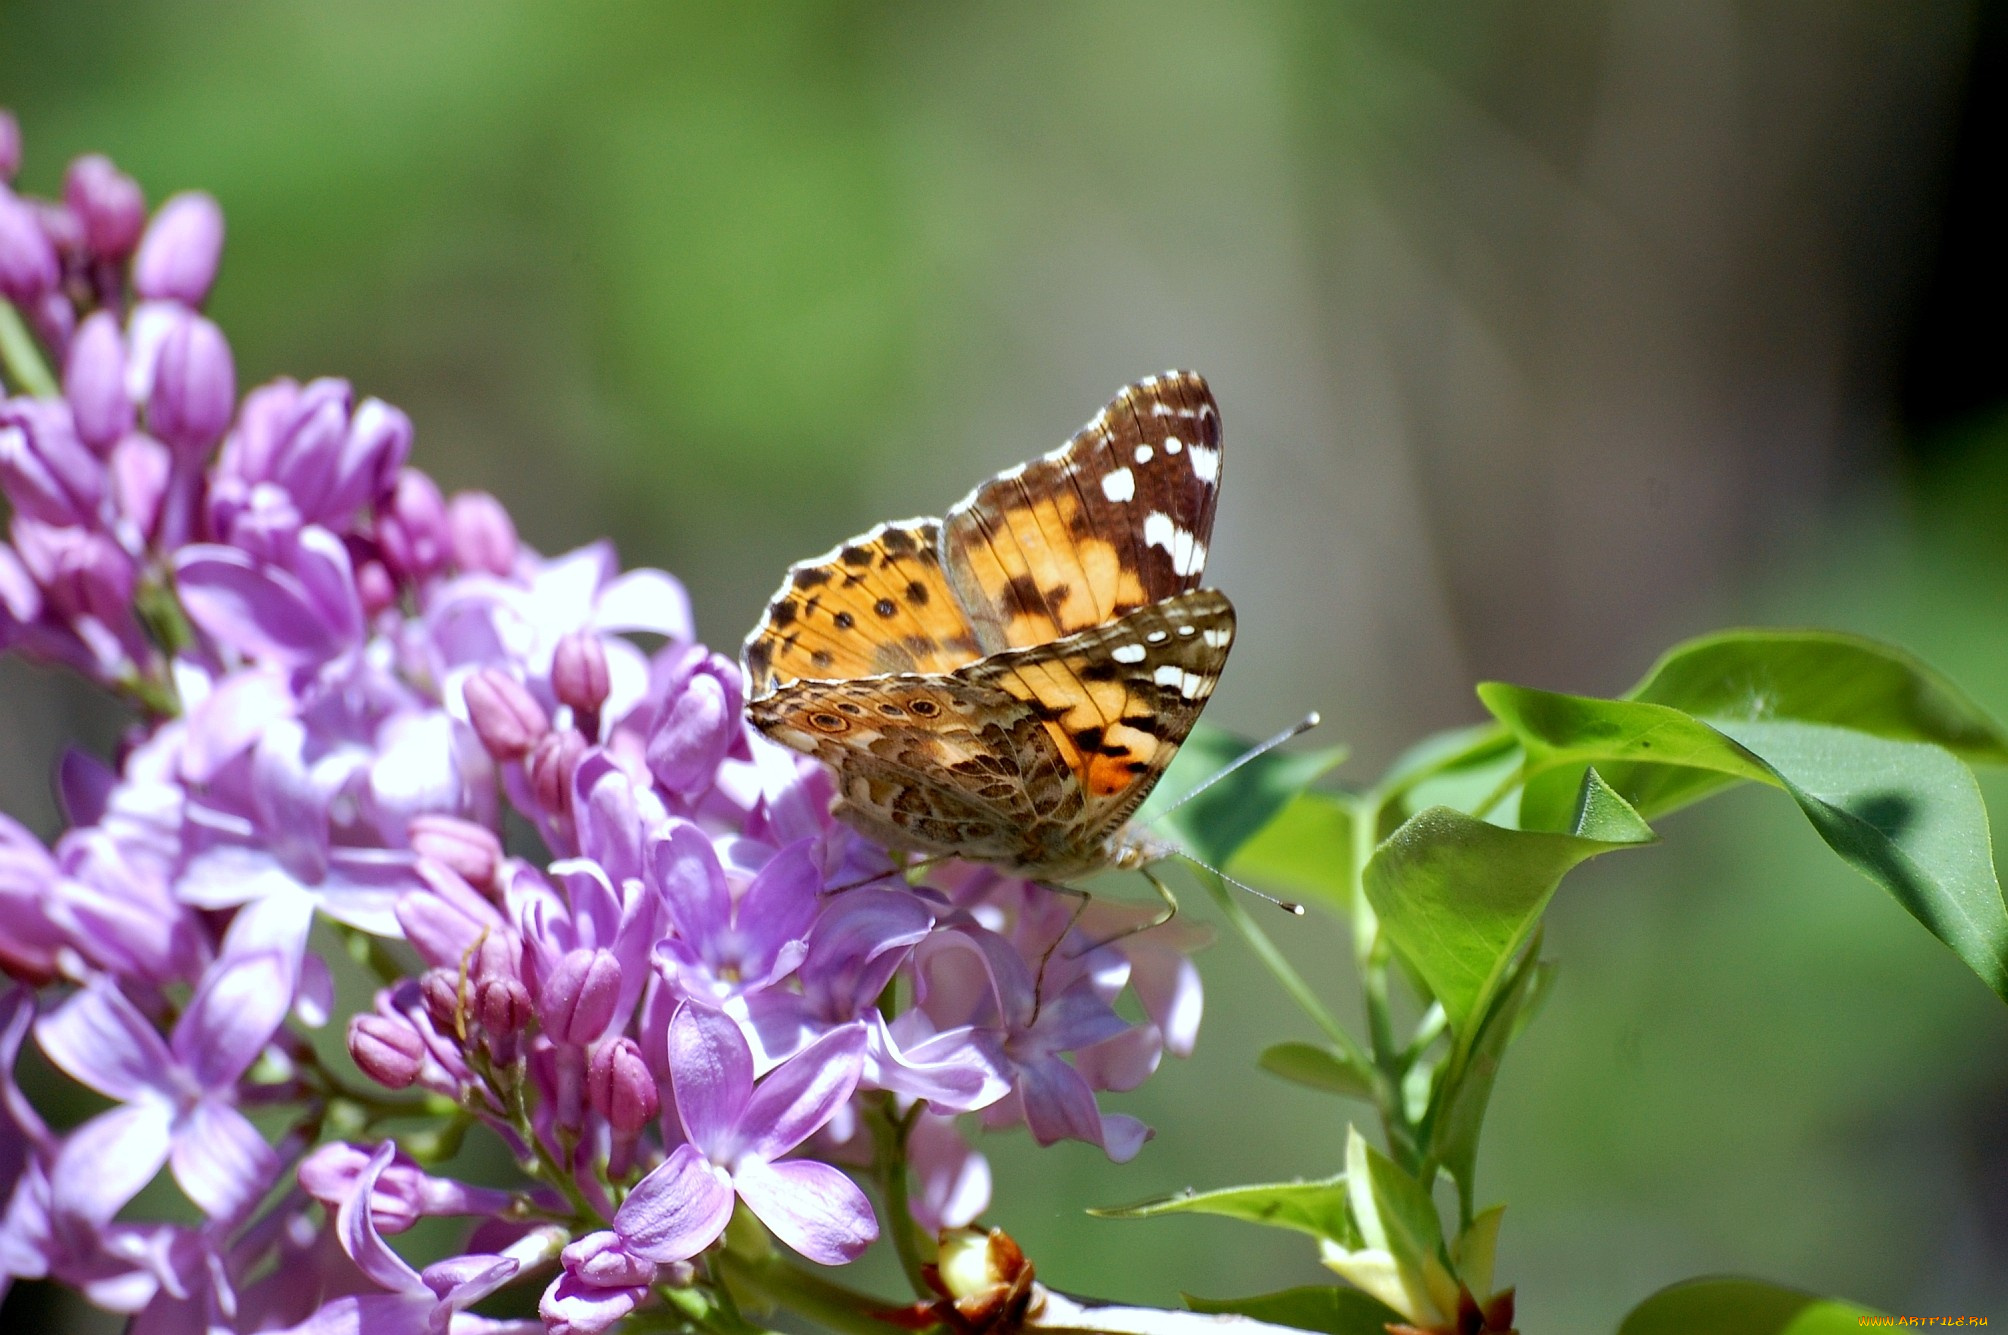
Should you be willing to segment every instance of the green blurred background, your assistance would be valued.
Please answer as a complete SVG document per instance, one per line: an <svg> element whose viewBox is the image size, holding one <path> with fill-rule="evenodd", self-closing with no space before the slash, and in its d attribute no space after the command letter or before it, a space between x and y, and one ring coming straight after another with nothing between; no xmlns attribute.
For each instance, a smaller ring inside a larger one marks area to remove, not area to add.
<svg viewBox="0 0 2008 1335"><path fill-rule="evenodd" d="M1476 719L1476 679L1614 692L1674 638L1731 622L1826 623L1903 639L2008 715L2008 430L2002 426L2002 10L1960 2L1529 0L1507 3L519 5L0 4L0 97L23 121L26 190L54 194L69 156L104 149L158 197L191 186L219 196L232 230L214 303L247 387L273 375L342 374L411 412L419 462L449 486L493 489L546 552L611 532L629 564L661 564L688 582L706 638L735 646L786 564L889 516L938 512L989 472L1056 445L1125 381L1171 365L1203 370L1221 400L1234 456L1209 572L1242 609L1243 638L1209 717L1252 734L1319 707L1363 780L1419 733ZM2008 1013L1879 890L1838 864L1776 794L1750 793L1674 818L1662 848L1596 864L1567 883L1547 936L1561 985L1500 1081L1479 1194L1510 1202L1500 1261L1531 1335L1601 1332L1656 1286L1731 1269L1917 1314L2008 1315ZM1254 1073L1253 1051L1305 1028L1234 943L1208 955L1209 1015L1199 1054L1113 1104L1153 1122L1158 1138L1121 1169L1086 1147L993 1140L1000 1222L1057 1287L1162 1304L1320 1280L1296 1238L1213 1221L1094 1222L1083 1206L1336 1168L1348 1109ZM109 735L87 693L11 661L0 669L0 803L49 831L46 763L66 734ZM1350 990L1332 930L1280 927L1310 973Z"/></svg>

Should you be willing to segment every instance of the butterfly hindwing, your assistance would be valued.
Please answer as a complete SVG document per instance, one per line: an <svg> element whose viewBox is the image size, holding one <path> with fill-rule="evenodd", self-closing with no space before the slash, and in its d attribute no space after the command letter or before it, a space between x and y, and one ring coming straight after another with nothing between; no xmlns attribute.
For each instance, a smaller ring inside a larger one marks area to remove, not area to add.
<svg viewBox="0 0 2008 1335"><path fill-rule="evenodd" d="M1235 633L1234 611L1226 596L1214 590L1195 590L1148 605L1110 622L1049 643L995 654L962 668L956 676L1020 701L1042 722L1063 763L1078 777L1084 800L1082 841L1097 840L1141 804L1186 739L1222 673Z"/></svg>
<svg viewBox="0 0 2008 1335"><path fill-rule="evenodd" d="M750 721L774 740L827 762L836 771L843 814L855 827L891 847L968 856L1009 858L1036 817L1040 797L1069 781L1035 712L1005 692L955 676L908 674L857 681L797 681L749 704Z"/></svg>
<svg viewBox="0 0 2008 1335"><path fill-rule="evenodd" d="M744 658L749 696L756 699L791 681L803 679L848 679L897 673L944 673L977 657L977 641L942 570L938 520L918 519L882 524L819 558L794 565L746 644Z"/></svg>
<svg viewBox="0 0 2008 1335"><path fill-rule="evenodd" d="M1197 587L1202 577L1220 479L1221 438L1219 410L1203 378L1187 371L1147 378L1123 390L1062 449L991 480L950 512L941 529L946 570L984 652L1047 643Z"/></svg>

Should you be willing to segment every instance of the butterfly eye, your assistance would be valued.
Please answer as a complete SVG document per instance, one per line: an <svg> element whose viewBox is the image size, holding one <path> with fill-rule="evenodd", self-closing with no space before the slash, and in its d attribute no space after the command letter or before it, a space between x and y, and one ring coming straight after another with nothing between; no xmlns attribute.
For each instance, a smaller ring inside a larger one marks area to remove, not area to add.
<svg viewBox="0 0 2008 1335"><path fill-rule="evenodd" d="M827 712L818 712L809 715L808 721L819 730L833 733L846 731L849 726L846 720L836 714Z"/></svg>
<svg viewBox="0 0 2008 1335"><path fill-rule="evenodd" d="M925 718L934 717L940 713L940 707L932 701L924 699L909 701L907 707L914 715Z"/></svg>

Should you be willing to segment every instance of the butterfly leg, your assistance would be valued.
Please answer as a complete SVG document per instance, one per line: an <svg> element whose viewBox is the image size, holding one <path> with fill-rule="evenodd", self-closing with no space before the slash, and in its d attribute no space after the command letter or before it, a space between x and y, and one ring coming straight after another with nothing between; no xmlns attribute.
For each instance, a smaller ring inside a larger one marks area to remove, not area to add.
<svg viewBox="0 0 2008 1335"><path fill-rule="evenodd" d="M929 868L951 859L953 854L935 854L918 861L897 866L885 873L861 878L827 889L824 893L833 895L895 877L908 877L911 873Z"/></svg>
<svg viewBox="0 0 2008 1335"><path fill-rule="evenodd" d="M1133 936L1167 924L1177 916L1179 908L1175 895L1165 882L1149 869L1140 867L1136 869L1152 886L1164 904L1164 912L1148 921L1134 925L1082 948L1069 958L1078 958Z"/></svg>
<svg viewBox="0 0 2008 1335"><path fill-rule="evenodd" d="M1032 883L1049 892L1074 898L1078 901L1066 924L1041 955L1035 978L1035 1001L1030 1023L1036 1023L1043 1001L1043 983L1049 963L1060 945L1073 930L1093 898L1088 892L1075 887L1053 882L1036 881Z"/></svg>

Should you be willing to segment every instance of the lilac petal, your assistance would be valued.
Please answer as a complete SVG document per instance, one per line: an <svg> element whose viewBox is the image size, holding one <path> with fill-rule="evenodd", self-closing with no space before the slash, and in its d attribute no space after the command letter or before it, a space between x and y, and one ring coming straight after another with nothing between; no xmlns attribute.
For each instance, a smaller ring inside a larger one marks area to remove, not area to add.
<svg viewBox="0 0 2008 1335"><path fill-rule="evenodd" d="M1046 1051L1068 1051L1092 1046L1124 1033L1131 1026L1088 986L1078 984L1055 998L1048 999L1041 1011L1034 1032L1042 1049Z"/></svg>
<svg viewBox="0 0 2008 1335"><path fill-rule="evenodd" d="M657 1263L632 1254L616 1232L602 1230L587 1235L567 1245L562 1252L562 1263L567 1271L596 1286L608 1287L652 1284L657 1268Z"/></svg>
<svg viewBox="0 0 2008 1335"><path fill-rule="evenodd" d="M750 1208L775 1235L805 1257L826 1265L846 1264L861 1255L879 1235L871 1205L862 1192L842 1171L814 1160L790 1160L774 1163L751 1159L743 1162L734 1173L734 1186Z"/></svg>
<svg viewBox="0 0 2008 1335"><path fill-rule="evenodd" d="M929 1234L969 1225L988 1208L991 1196L991 1175L986 1158L969 1147L950 1118L923 1116L916 1122L908 1138L908 1152L919 1187L910 1202L913 1216Z"/></svg>
<svg viewBox="0 0 2008 1335"><path fill-rule="evenodd" d="M411 854L405 850L338 847L330 850L327 878L318 888L318 907L327 917L375 936L395 939L400 933L394 912L400 896L422 886Z"/></svg>
<svg viewBox="0 0 2008 1335"><path fill-rule="evenodd" d="M403 1293L430 1293L418 1273L384 1242L376 1227L369 1202L379 1177L395 1156L395 1144L386 1141L373 1154L368 1165L358 1174L352 1192L341 1204L337 1213L336 1232L343 1249L365 1275L382 1287Z"/></svg>
<svg viewBox="0 0 2008 1335"><path fill-rule="evenodd" d="M1079 1139L1095 1145L1102 1142L1102 1117L1089 1084L1072 1066L1056 1056L1019 1067L1018 1091L1022 1099L1027 1126L1038 1145L1048 1146L1063 1138Z"/></svg>
<svg viewBox="0 0 2008 1335"><path fill-rule="evenodd" d="M224 909L254 902L272 902L289 898L299 901L310 919L313 905L296 878L263 849L232 844L223 844L196 852L175 882L175 897L182 902L203 909Z"/></svg>
<svg viewBox="0 0 2008 1335"><path fill-rule="evenodd" d="M871 1033L863 1083L925 1101L937 1110L956 1112L975 1111L996 1102L1010 1091L1007 1064L992 1034L966 1026L926 1037L902 1049L894 1028L875 1012L867 1020Z"/></svg>
<svg viewBox="0 0 2008 1335"><path fill-rule="evenodd" d="M549 869L551 877L563 885L571 908L571 918L578 946L589 948L613 948L618 937L623 910L619 895L604 869L598 863L586 858L574 858L552 863Z"/></svg>
<svg viewBox="0 0 2008 1335"><path fill-rule="evenodd" d="M748 1153L774 1159L792 1150L825 1124L854 1091L860 1077L867 1038L865 1027L861 1022L831 1031L774 1070L756 1089L738 1121Z"/></svg>
<svg viewBox="0 0 2008 1335"><path fill-rule="evenodd" d="M110 1221L155 1175L168 1158L173 1121L171 1106L158 1098L146 1097L95 1117L68 1135L51 1173L52 1203L55 1210L98 1225Z"/></svg>
<svg viewBox="0 0 2008 1335"><path fill-rule="evenodd" d="M428 1266L421 1273L422 1282L453 1312L479 1301L507 1283L522 1266L517 1259L491 1254L471 1254L447 1258Z"/></svg>
<svg viewBox="0 0 2008 1335"><path fill-rule="evenodd" d="M196 543L182 549L176 556L176 585L185 611L199 628L240 653L290 667L317 664L334 655L342 641L321 618L321 614L297 579L284 571L263 567L248 555L234 548Z"/></svg>
<svg viewBox="0 0 2008 1335"><path fill-rule="evenodd" d="M294 571L324 627L341 646L361 639L364 618L348 553L341 539L320 526L311 526L301 531Z"/></svg>
<svg viewBox="0 0 2008 1335"><path fill-rule="evenodd" d="M233 1220L258 1201L279 1170L278 1156L240 1112L216 1100L204 1099L176 1127L171 1155L174 1178L188 1196L210 1219Z"/></svg>
<svg viewBox="0 0 2008 1335"><path fill-rule="evenodd" d="M801 995L780 989L770 988L751 993L745 998L746 1026L744 1030L754 1055L756 1072L762 1075L802 1050L826 1029Z"/></svg>
<svg viewBox="0 0 2008 1335"><path fill-rule="evenodd" d="M1198 968L1188 956L1174 950L1138 949L1131 952L1133 967L1131 983L1145 1012L1163 1033L1165 1049L1176 1056L1188 1056L1194 1049L1203 1011L1203 991Z"/></svg>
<svg viewBox="0 0 2008 1335"><path fill-rule="evenodd" d="M59 762L57 777L57 794L64 817L72 825L93 825L103 817L109 796L117 783L117 773L95 755L73 746L66 747Z"/></svg>
<svg viewBox="0 0 2008 1335"><path fill-rule="evenodd" d="M738 1129L753 1092L753 1065L749 1046L734 1021L722 1013L687 1001L677 1012L670 1025L667 1047L674 1096L686 1138L709 1154L728 1155L738 1145Z"/></svg>
<svg viewBox="0 0 2008 1335"><path fill-rule="evenodd" d="M260 951L247 956L223 955L210 969L175 1027L171 1045L178 1062L192 1073L203 1090L227 1090L252 1064L283 1020L293 996L294 969L274 951Z"/></svg>
<svg viewBox="0 0 2008 1335"><path fill-rule="evenodd" d="M907 893L866 887L837 895L815 924L801 971L804 986L822 995L831 1005L843 1008L845 1018L874 1003L911 947L929 935L935 916L919 898Z"/></svg>
<svg viewBox="0 0 2008 1335"><path fill-rule="evenodd" d="M701 941L730 930L732 905L724 874L709 839L697 826L680 821L667 836L651 845L649 854L654 880L667 905L674 931L686 940Z"/></svg>
<svg viewBox="0 0 2008 1335"><path fill-rule="evenodd" d="M36 1041L50 1060L78 1081L111 1098L126 1102L152 1090L165 1090L173 1060L157 1032L113 984L100 980L79 991L55 1011L35 1022Z"/></svg>
<svg viewBox="0 0 2008 1335"><path fill-rule="evenodd" d="M1142 1024L1131 1027L1114 1037L1081 1050L1074 1055L1076 1068L1093 1088L1104 1090L1127 1091L1139 1087L1159 1066L1165 1047L1162 1036L1154 1025Z"/></svg>
<svg viewBox="0 0 2008 1335"><path fill-rule="evenodd" d="M642 873L639 839L642 823L631 780L599 754L582 761L574 779L577 796L574 803L580 852L604 866L609 877L617 881L640 877Z"/></svg>
<svg viewBox="0 0 2008 1335"><path fill-rule="evenodd" d="M648 1295L647 1286L599 1287L570 1272L562 1274L548 1286L539 1303L539 1314L551 1335L596 1335L611 1328L635 1309Z"/></svg>
<svg viewBox="0 0 2008 1335"><path fill-rule="evenodd" d="M800 840L777 852L749 885L735 914L747 947L741 968L749 979L767 978L776 972L784 946L804 941L815 919L821 875L810 854L812 840Z"/></svg>
<svg viewBox="0 0 2008 1335"><path fill-rule="evenodd" d="M695 634L688 595L679 582L663 571L643 568L627 572L599 588L591 620L592 628L605 632L642 632L659 634L673 640L691 640Z"/></svg>
<svg viewBox="0 0 2008 1335"><path fill-rule="evenodd" d="M711 1244L723 1231L733 1209L733 1191L699 1150L688 1144L680 1146L634 1187L615 1216L613 1225L631 1255L660 1264L690 1258Z"/></svg>

